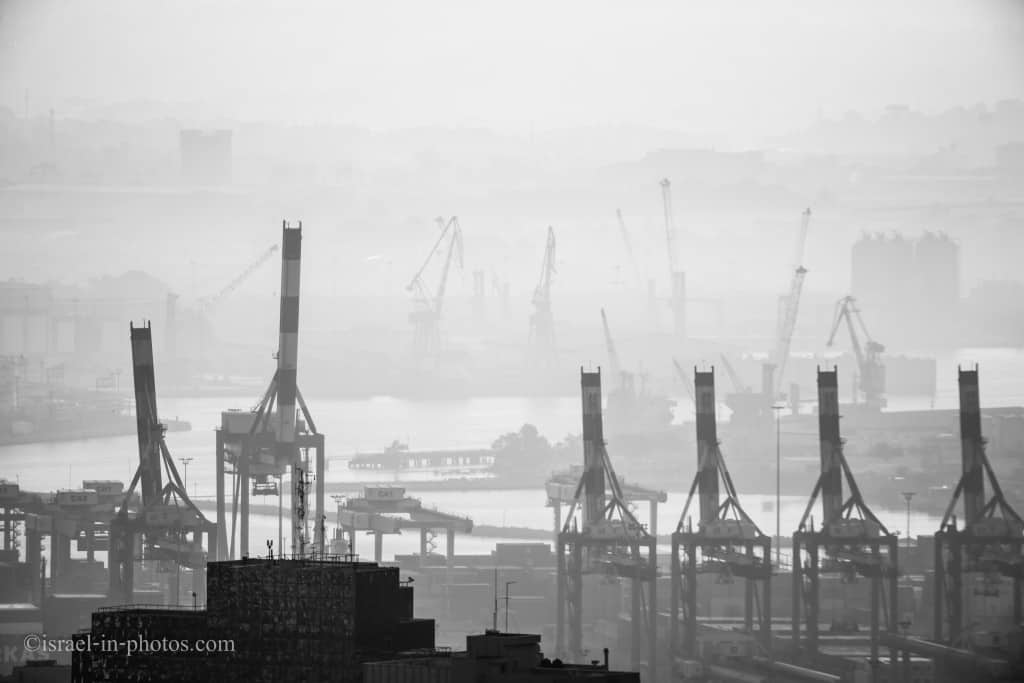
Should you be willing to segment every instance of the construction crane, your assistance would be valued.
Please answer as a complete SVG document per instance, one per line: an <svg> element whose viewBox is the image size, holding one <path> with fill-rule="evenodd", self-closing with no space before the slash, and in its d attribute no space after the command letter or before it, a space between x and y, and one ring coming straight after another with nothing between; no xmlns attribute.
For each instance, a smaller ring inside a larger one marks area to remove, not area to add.
<svg viewBox="0 0 1024 683"><path fill-rule="evenodd" d="M534 307L534 311L530 319L530 342L536 353L547 361L553 360L554 344L554 332L551 305L551 286L553 277L556 271L555 261L556 255L556 242L554 230L550 225L547 231L546 247L543 258L539 281L534 291L532 302Z"/></svg>
<svg viewBox="0 0 1024 683"><path fill-rule="evenodd" d="M780 394L783 385L786 365L790 351L792 338L795 328L804 279L807 271L802 264L805 243L808 230L811 212L808 208L803 211L801 223L796 242L793 269L789 292L782 298L779 310L775 356L775 363L777 370L775 377L775 391L776 395Z"/></svg>
<svg viewBox="0 0 1024 683"><path fill-rule="evenodd" d="M632 248L630 236L622 215L621 209L616 209L617 220L624 246L632 267L637 284L641 288L644 282L642 271L639 266Z"/></svg>
<svg viewBox="0 0 1024 683"><path fill-rule="evenodd" d="M278 251L278 244L273 244L251 263L238 275L219 291L215 294L200 298L198 302L201 310L206 311L210 310L235 290L242 284L257 270L271 258Z"/></svg>
<svg viewBox="0 0 1024 683"><path fill-rule="evenodd" d="M886 347L872 339L861 316L855 297L847 296L837 301L833 325L827 344L828 348L832 346L841 323L845 320L856 359L859 373L859 389L864 394L865 402L869 407L881 409L886 406L885 391L885 370L880 358ZM865 340L863 348L857 332L858 326Z"/></svg>
<svg viewBox="0 0 1024 683"><path fill-rule="evenodd" d="M463 246L462 233L457 217L453 216L446 221L441 216L436 219L441 231L422 265L407 286L406 291L415 292L417 309L408 317L414 325L415 347L423 355L434 355L440 350L440 342L439 323L442 312L447 281L453 257L457 258L458 267L462 268L463 256ZM436 293L430 291L424 279L425 272L435 255L442 251L446 252ZM442 244L448 238L447 249L442 249Z"/></svg>
<svg viewBox="0 0 1024 683"><path fill-rule="evenodd" d="M686 333L686 286L685 273L681 270L677 257L675 228L671 196L671 183L666 177L660 183L662 189L663 207L666 235L666 242L670 279L671 303L675 333L677 337L684 338Z"/></svg>

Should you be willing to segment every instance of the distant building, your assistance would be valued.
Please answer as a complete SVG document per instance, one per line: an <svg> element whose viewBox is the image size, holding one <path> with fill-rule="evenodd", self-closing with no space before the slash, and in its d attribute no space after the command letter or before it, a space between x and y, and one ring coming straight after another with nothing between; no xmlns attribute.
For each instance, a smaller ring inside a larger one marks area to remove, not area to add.
<svg viewBox="0 0 1024 683"><path fill-rule="evenodd" d="M851 293L857 300L866 324L875 338L885 344L927 341L951 333L960 307L960 246L944 233L926 232L913 240L897 233L890 235L866 234L853 245L851 252Z"/></svg>
<svg viewBox="0 0 1024 683"><path fill-rule="evenodd" d="M92 642L90 651L72 656L72 682L124 680L145 681L208 681L257 683L263 681L361 681L361 662L389 657L400 651L435 648L434 620L412 618L413 588L399 582L399 569L370 563L329 560L245 560L209 563L207 583L208 606L201 610L142 606L107 609L94 612L90 632L76 635L76 639ZM199 653L182 648L144 651L139 646L127 657L127 644L143 639L148 642L215 643L216 652ZM121 643L120 647L104 649L102 643Z"/></svg>
<svg viewBox="0 0 1024 683"><path fill-rule="evenodd" d="M190 129L180 131L180 146L182 177L186 182L204 185L217 185L230 183L232 178L232 132L228 130L205 131Z"/></svg>
<svg viewBox="0 0 1024 683"><path fill-rule="evenodd" d="M393 660L368 662L363 664L363 683L548 683L585 680L597 683L640 683L639 672L610 671L607 661L588 664L569 664L544 658L540 648L540 635L504 633L489 630L486 634L466 636L466 652L408 652Z"/></svg>

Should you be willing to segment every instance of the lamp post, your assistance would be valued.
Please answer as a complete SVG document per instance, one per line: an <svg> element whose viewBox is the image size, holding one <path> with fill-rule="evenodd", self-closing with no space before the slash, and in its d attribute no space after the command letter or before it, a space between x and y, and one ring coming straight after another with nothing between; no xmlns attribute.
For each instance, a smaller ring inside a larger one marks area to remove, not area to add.
<svg viewBox="0 0 1024 683"><path fill-rule="evenodd" d="M906 502L907 509L906 516L906 545L908 549L910 546L910 508L911 500L916 492L910 491L904 491L902 494Z"/></svg>
<svg viewBox="0 0 1024 683"><path fill-rule="evenodd" d="M780 496L781 485L781 411L786 407L783 405L773 405L771 409L775 412L776 432L776 492L775 509L776 513L775 560L776 566L780 566L781 524L781 494Z"/></svg>
<svg viewBox="0 0 1024 683"><path fill-rule="evenodd" d="M178 459L183 465L184 469L183 474L183 483L186 495L187 495L187 468L189 463L193 461L194 458L190 457L182 457Z"/></svg>
<svg viewBox="0 0 1024 683"><path fill-rule="evenodd" d="M515 584L517 581L506 581L505 584L505 633L509 633L509 606L510 596L509 589L510 585Z"/></svg>

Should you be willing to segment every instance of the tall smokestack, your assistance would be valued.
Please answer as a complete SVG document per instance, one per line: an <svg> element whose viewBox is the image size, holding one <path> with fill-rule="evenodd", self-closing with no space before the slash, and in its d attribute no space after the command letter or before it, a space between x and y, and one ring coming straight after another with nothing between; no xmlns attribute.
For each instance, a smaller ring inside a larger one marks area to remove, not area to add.
<svg viewBox="0 0 1024 683"><path fill-rule="evenodd" d="M295 444L296 424L297 348L299 308L301 248L301 221L295 229L283 221L282 268L280 296L279 340L277 378L277 411L278 415L277 444L279 461L290 463L292 470L293 489L292 494L292 554L300 553L304 532L304 495L299 495L299 487L304 485L301 475L298 450Z"/></svg>
<svg viewBox="0 0 1024 683"><path fill-rule="evenodd" d="M968 528L981 519L984 501L983 450L984 444L982 439L978 369L965 371L958 369L960 428L962 451L963 492L965 512L964 522Z"/></svg>
<svg viewBox="0 0 1024 683"><path fill-rule="evenodd" d="M840 434L838 392L838 372L834 369L830 371L818 370L817 379L819 414L820 461L822 482L823 524L830 521L840 513L842 505L842 477L840 455L842 446Z"/></svg>
<svg viewBox="0 0 1024 683"><path fill-rule="evenodd" d="M589 524L604 518L605 501L605 477L603 453L604 445L600 369L596 372L586 372L581 369L581 386L583 429L584 463L584 488L586 503L582 511L584 529Z"/></svg>
<svg viewBox="0 0 1024 683"><path fill-rule="evenodd" d="M700 501L700 523L717 520L719 503L718 478L718 449L714 381L714 371L702 372L695 369L694 373L696 416L696 432L698 451L698 489Z"/></svg>

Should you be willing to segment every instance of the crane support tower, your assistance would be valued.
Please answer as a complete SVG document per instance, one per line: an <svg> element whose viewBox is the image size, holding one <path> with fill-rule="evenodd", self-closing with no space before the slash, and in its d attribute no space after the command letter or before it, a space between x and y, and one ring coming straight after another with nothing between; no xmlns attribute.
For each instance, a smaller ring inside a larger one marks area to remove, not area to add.
<svg viewBox="0 0 1024 683"><path fill-rule="evenodd" d="M1006 500L985 452L985 440L982 436L978 368L971 370L958 370L962 474L935 538L934 625L934 640L956 647L964 647L970 634L965 632L964 593L966 589L964 574L982 574L987 584L999 583L1002 576L1012 580L1012 606L1013 624L1022 623L1022 583L1024 576L1024 521ZM964 509L963 526L958 528L954 510L962 496ZM987 477L992 491L991 498L985 500L985 481Z"/></svg>
<svg viewBox="0 0 1024 683"><path fill-rule="evenodd" d="M881 633L897 634L898 607L897 602L897 537L888 531L864 502L844 455L839 425L838 370L817 370L821 472L797 530L793 535L792 565L793 579L792 633L794 649L799 652L802 646L812 656L819 652L820 595L820 576L827 573L839 573L846 582L854 582L859 575L870 579L870 665L876 674ZM820 493L822 500L822 523L820 529L815 529L811 512ZM849 498L843 500L843 483L844 477L850 492ZM895 667L896 650L890 648L891 665ZM807 633L801 642L801 621Z"/></svg>
<svg viewBox="0 0 1024 683"><path fill-rule="evenodd" d="M277 368L266 391L255 408L249 412L229 411L222 413L221 427L216 433L218 519L222 521L222 559L235 559L235 532L237 527L241 557L248 556L249 530L249 486L253 486L253 494L284 495L276 483L283 482L284 474L290 470L290 547L292 556L301 557L324 552L324 435L318 432L297 383L297 357L302 225L292 226L285 220L282 229L282 265ZM226 536L226 505L225 474L233 474L230 538ZM307 498L312 476L315 487L315 517L310 514ZM315 470L311 467L309 450L314 450ZM313 520L313 538L309 533L309 520ZM305 419L297 419L297 405Z"/></svg>
<svg viewBox="0 0 1024 683"><path fill-rule="evenodd" d="M764 650L771 653L771 538L763 533L742 508L718 443L715 405L714 368L706 372L695 370L694 377L698 469L672 539L670 623L670 651L690 660L713 654L699 652L697 635L697 597L699 576L713 574L718 581L731 582L735 576L746 581L744 623L747 636L754 636L755 613L758 624L757 639ZM696 492L699 502L699 521L695 531L688 513ZM720 500L720 481L726 500ZM680 662L673 661L674 670Z"/></svg>
<svg viewBox="0 0 1024 683"><path fill-rule="evenodd" d="M549 368L555 364L555 341L551 299L551 287L556 268L556 242L554 229L548 226L546 244L539 281L534 291L532 302L534 310L530 318L530 345L539 366Z"/></svg>
<svg viewBox="0 0 1024 683"><path fill-rule="evenodd" d="M583 580L585 575L600 574L613 580L626 579L631 582L632 666L635 671L645 664L648 672L644 680L657 682L656 636L657 616L656 584L657 580L656 538L633 516L612 466L603 437L601 371L587 372L581 368L584 468L566 518L557 538L557 601L556 644L558 656L575 661L583 659Z"/></svg>
<svg viewBox="0 0 1024 683"><path fill-rule="evenodd" d="M886 406L885 391L886 386L885 369L880 357L885 350L885 346L873 340L868 332L854 297L848 296L839 300L836 305L834 319L827 346L832 346L841 324L845 320L858 368L859 388L868 407L880 410ZM863 348L857 332L858 326L864 337Z"/></svg>
<svg viewBox="0 0 1024 683"><path fill-rule="evenodd" d="M440 326L449 272L454 259L460 269L463 262L463 244L461 228L457 216L452 216L446 221L442 216L435 219L441 231L420 268L406 287L407 291L415 293L415 310L408 316L414 327L414 349L418 356L438 362L441 347ZM442 269L436 290L431 292L424 279L425 273L435 256L444 252ZM449 243L445 249L441 246L447 237Z"/></svg>
<svg viewBox="0 0 1024 683"><path fill-rule="evenodd" d="M155 376L151 325L143 327L130 326L139 459L139 465L116 513L110 522L109 577L109 597L124 604L133 603L135 561L141 558L169 566L171 604L178 604L180 595L180 568L185 567L192 570L193 588L198 597L204 596L206 555L201 538L206 534L209 554L217 555L216 525L209 521L189 498L165 441L166 426L160 423L157 410ZM137 488L141 498L141 504L132 510Z"/></svg>
<svg viewBox="0 0 1024 683"><path fill-rule="evenodd" d="M663 207L666 236L666 247L669 263L669 268L671 295L671 306L675 336L680 340L686 340L686 278L679 262L671 194L671 183L666 177L660 183L662 189Z"/></svg>

